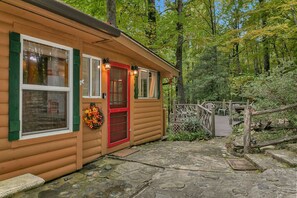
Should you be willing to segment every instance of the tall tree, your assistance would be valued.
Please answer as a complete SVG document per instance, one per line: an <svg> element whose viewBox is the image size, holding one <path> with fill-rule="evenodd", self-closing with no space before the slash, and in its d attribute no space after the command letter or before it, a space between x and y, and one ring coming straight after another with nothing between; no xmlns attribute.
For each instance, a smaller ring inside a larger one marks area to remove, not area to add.
<svg viewBox="0 0 297 198"><path fill-rule="evenodd" d="M116 18L116 0L106 0L107 18L107 22L112 25L112 26L117 27Z"/></svg>
<svg viewBox="0 0 297 198"><path fill-rule="evenodd" d="M147 0L148 2L148 28L146 32L146 34L148 38L148 47L151 49L153 49L153 46L156 40L156 13L155 0Z"/></svg>
<svg viewBox="0 0 297 198"><path fill-rule="evenodd" d="M184 41L183 30L183 4L182 0L176 0L176 7L178 16L178 20L176 25L176 29L178 33L176 49L176 68L180 71L177 82L177 94L179 103L185 103L185 96L183 80L183 45Z"/></svg>
<svg viewBox="0 0 297 198"><path fill-rule="evenodd" d="M264 68L265 72L269 73L270 69L270 60L269 45L269 41L266 35L264 35L263 38L262 42L263 44L263 58ZM267 25L267 20L268 14L265 8L261 14L261 18L262 28L265 28ZM265 2L265 0L259 0L260 8L264 9L262 8L264 7L263 5Z"/></svg>

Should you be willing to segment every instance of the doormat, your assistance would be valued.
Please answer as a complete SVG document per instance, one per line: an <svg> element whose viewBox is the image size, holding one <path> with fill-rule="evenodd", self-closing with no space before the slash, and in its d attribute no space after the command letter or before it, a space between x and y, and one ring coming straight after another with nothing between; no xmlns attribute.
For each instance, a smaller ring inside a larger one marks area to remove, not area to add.
<svg viewBox="0 0 297 198"><path fill-rule="evenodd" d="M251 163L247 160L243 158L239 159L226 159L226 160L231 167L232 169L240 171L246 171L257 170L257 168Z"/></svg>
<svg viewBox="0 0 297 198"><path fill-rule="evenodd" d="M111 155L119 157L125 157L134 153L138 152L140 150L130 148L129 149L125 149L112 153Z"/></svg>

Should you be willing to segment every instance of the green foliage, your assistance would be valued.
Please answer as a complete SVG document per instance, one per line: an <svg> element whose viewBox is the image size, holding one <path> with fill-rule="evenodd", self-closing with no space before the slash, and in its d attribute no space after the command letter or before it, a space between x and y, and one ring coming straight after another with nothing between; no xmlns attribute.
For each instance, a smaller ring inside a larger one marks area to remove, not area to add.
<svg viewBox="0 0 297 198"><path fill-rule="evenodd" d="M177 132L169 131L168 136L168 140L173 141L187 141L202 140L206 140L210 139L210 134L209 134L203 130L199 122L195 119L193 120L189 119L183 123L183 130Z"/></svg>
<svg viewBox="0 0 297 198"><path fill-rule="evenodd" d="M253 140L254 138L258 143L261 142L267 141L274 140L286 137L288 137L296 135L296 133L292 130L278 130L276 131L267 131L255 132L253 136Z"/></svg>
<svg viewBox="0 0 297 198"><path fill-rule="evenodd" d="M244 86L242 95L243 97L252 99L255 103L255 107L258 109L263 109L276 108L282 105L286 105L290 104L297 103L297 99L296 95L297 91L297 66L294 64L285 64L285 66L281 68L275 68L271 73L269 77L265 74L260 75L252 81Z"/></svg>
<svg viewBox="0 0 297 198"><path fill-rule="evenodd" d="M196 102L200 100L220 100L224 99L240 100L248 98L256 101L255 105L259 109L273 108L282 105L296 102L296 77L297 47L296 43L297 33L297 0L265 0L261 5L259 1L245 0L234 0L230 1L212 0L189 0L184 2L182 18L178 19L183 23L184 42L183 47L183 75L187 101ZM148 6L147 1L137 0L117 0L117 24L120 29L151 49L163 58L175 64L176 56L175 57L177 36L176 24L178 20L175 1L163 1L162 10L157 9L156 20L156 35L155 42L148 46L149 42L146 32L149 27L148 18ZM62 0L76 8L101 20L106 21L106 1L88 0ZM172 86L164 86L163 92L166 97L166 106L170 107L175 94L176 79ZM263 56L267 51L268 47L271 76L263 74L264 70ZM266 23L262 24L265 17ZM264 39L268 45L264 45ZM291 118L295 114L289 114Z"/></svg>
<svg viewBox="0 0 297 198"><path fill-rule="evenodd" d="M191 95L191 101L196 102L194 101L201 100L222 100L225 98L229 98L229 88L228 75L226 65L226 60L222 54L218 52L216 46L206 49L197 62L198 63L189 74L189 82L186 87L188 95L192 94Z"/></svg>
<svg viewBox="0 0 297 198"><path fill-rule="evenodd" d="M171 141L187 141L202 140L206 140L210 139L210 137L207 132L206 134L204 131L199 131L195 132L186 132L170 133L168 135L168 140Z"/></svg>
<svg viewBox="0 0 297 198"><path fill-rule="evenodd" d="M230 89L231 99L234 100L242 100L242 92L244 88L244 84L245 85L248 83L253 81L254 80L254 76L250 75L239 75L241 76L230 77L230 81L229 79L230 85Z"/></svg>
<svg viewBox="0 0 297 198"><path fill-rule="evenodd" d="M239 124L241 125L237 125L233 127L232 134L235 135L242 135L244 131L244 127L243 124Z"/></svg>

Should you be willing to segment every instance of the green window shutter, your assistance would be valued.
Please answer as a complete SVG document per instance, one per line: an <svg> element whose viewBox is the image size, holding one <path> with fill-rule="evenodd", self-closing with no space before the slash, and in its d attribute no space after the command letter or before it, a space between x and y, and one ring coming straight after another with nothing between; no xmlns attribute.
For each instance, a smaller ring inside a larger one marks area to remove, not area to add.
<svg viewBox="0 0 297 198"><path fill-rule="evenodd" d="M80 78L80 50L76 49L73 49L73 131L79 131L80 127L80 88L79 84Z"/></svg>
<svg viewBox="0 0 297 198"><path fill-rule="evenodd" d="M20 125L20 117L19 113L20 107L19 101L20 93L20 57L21 47L20 34L14 32L10 32L9 35L9 129L8 140L10 141L17 140L19 139Z"/></svg>
<svg viewBox="0 0 297 198"><path fill-rule="evenodd" d="M157 94L157 98L160 99L161 93L160 94L161 90L161 86L160 88L161 82L160 72L158 72L157 75L157 90L158 90Z"/></svg>
<svg viewBox="0 0 297 198"><path fill-rule="evenodd" d="M135 79L134 84L134 98L137 99L138 99L138 75L135 75L134 81Z"/></svg>

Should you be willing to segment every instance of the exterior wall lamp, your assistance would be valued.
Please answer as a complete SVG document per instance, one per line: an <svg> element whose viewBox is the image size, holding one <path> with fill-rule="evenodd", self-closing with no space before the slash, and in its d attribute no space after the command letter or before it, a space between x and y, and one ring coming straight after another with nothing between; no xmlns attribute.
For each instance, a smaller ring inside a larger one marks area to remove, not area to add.
<svg viewBox="0 0 297 198"><path fill-rule="evenodd" d="M134 66L136 65L132 66L134 65L131 66L132 73L133 75L137 75L138 73L138 66Z"/></svg>
<svg viewBox="0 0 297 198"><path fill-rule="evenodd" d="M111 66L109 62L109 58L104 58L103 61L104 66L106 70L110 70Z"/></svg>

